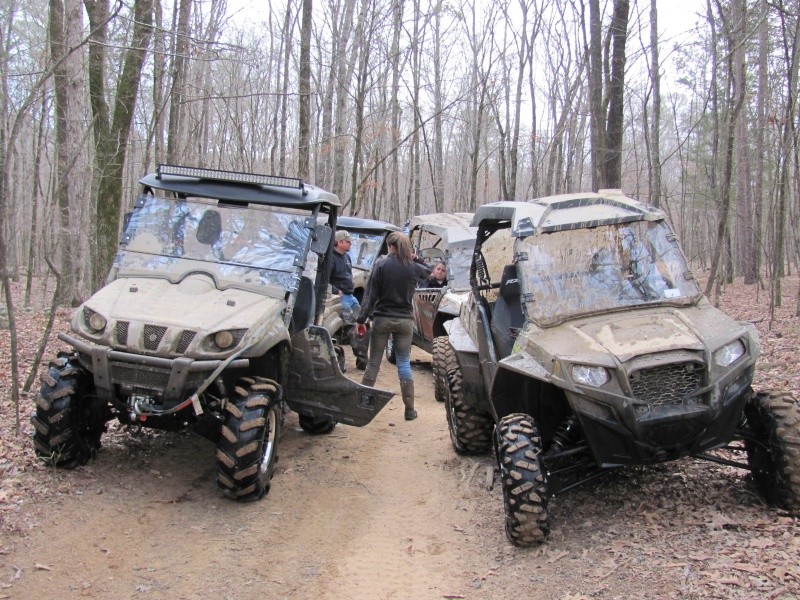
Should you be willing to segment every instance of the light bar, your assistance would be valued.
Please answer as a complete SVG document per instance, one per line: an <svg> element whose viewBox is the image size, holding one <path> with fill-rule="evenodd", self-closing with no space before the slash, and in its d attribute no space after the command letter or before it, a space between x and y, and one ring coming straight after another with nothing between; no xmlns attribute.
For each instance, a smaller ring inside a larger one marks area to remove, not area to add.
<svg viewBox="0 0 800 600"><path fill-rule="evenodd" d="M160 180L164 176L190 177L229 182L284 187L294 189L302 189L303 185L300 179L294 178L227 171L211 169L170 165L157 165L157 176Z"/></svg>

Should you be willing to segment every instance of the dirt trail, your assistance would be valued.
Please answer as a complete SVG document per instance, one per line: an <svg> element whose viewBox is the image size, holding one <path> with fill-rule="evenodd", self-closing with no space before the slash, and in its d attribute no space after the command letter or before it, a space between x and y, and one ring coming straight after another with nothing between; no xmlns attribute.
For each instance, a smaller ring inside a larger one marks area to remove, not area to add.
<svg viewBox="0 0 800 600"><path fill-rule="evenodd" d="M232 599L308 598L389 599L537 597L576 600L580 598L751 597L794 598L800 590L800 531L796 518L764 508L742 475L722 467L689 461L649 470L626 471L552 501L553 531L548 545L526 550L512 547L504 536L500 486L490 489L493 457L461 458L452 451L443 406L434 401L430 356L414 348L413 357L419 419L406 423L398 396L365 428L337 426L331 435L311 437L299 430L295 413L288 414L271 493L261 502L239 504L222 499L214 485L214 444L187 434L146 433L139 439L122 432L107 435L98 459L72 472L43 469L37 473L40 497L24 506L28 529L0 530L0 598L211 598ZM395 369L385 363L377 384L398 390ZM350 377L359 377L348 355Z"/></svg>
<svg viewBox="0 0 800 600"><path fill-rule="evenodd" d="M474 505L483 494L477 484L464 487L460 473L472 461L457 459L451 450L442 406L433 401L429 357L422 352L415 362L420 416L414 423L403 420L402 404L397 396L368 428L337 427L329 436L310 436L300 431L295 413L288 414L271 491L263 501L239 504L222 499L214 487L214 445L196 436L145 432L140 439L113 433L96 460L72 472L48 471L43 482L54 490L53 502L40 508L37 525L26 539L4 539L2 562L20 575L5 592L14 598L91 597L141 597L187 598L203 596L226 598L346 597L350 598L435 597L463 594L464 571L451 568L470 545L475 518L486 519ZM395 369L385 364L378 382L397 390ZM349 375L358 377L351 363Z"/></svg>

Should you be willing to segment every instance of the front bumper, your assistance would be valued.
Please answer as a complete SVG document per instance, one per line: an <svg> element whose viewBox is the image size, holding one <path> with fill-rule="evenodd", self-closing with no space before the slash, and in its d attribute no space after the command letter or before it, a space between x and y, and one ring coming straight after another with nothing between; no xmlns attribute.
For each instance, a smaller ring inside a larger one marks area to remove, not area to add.
<svg viewBox="0 0 800 600"><path fill-rule="evenodd" d="M734 434L744 406L750 395L754 369L752 365L731 379L717 382L718 395L713 394L714 388L708 388L682 403L655 407L647 411L638 411L628 398L607 395L588 390L583 394L567 392L568 399L581 424L583 432L597 464L602 467L612 467L624 465L658 463L698 453L727 444ZM719 400L708 404L705 398L715 397Z"/></svg>
<svg viewBox="0 0 800 600"><path fill-rule="evenodd" d="M140 394L160 399L166 404L183 400L205 385L221 365L231 369L246 369L249 365L249 359L235 359L226 364L224 360L196 360L184 357L172 359L123 352L88 342L65 333L59 333L58 338L71 345L77 351L80 363L92 373L98 397L107 401L112 401L121 393L125 395Z"/></svg>

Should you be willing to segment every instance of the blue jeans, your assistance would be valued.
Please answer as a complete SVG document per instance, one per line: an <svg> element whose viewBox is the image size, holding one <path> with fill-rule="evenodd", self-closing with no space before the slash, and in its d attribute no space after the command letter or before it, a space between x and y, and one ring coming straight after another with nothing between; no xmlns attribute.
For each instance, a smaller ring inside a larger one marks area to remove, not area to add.
<svg viewBox="0 0 800 600"><path fill-rule="evenodd" d="M352 325L355 323L360 311L360 305L355 296L348 294L343 294L341 297L341 313L343 322L347 325Z"/></svg>
<svg viewBox="0 0 800 600"><path fill-rule="evenodd" d="M374 381L378 374L389 336L392 335L398 375L400 382L412 381L412 374L410 362L410 355L413 330L413 320L408 318L375 317L370 330L369 360L363 378L367 381Z"/></svg>

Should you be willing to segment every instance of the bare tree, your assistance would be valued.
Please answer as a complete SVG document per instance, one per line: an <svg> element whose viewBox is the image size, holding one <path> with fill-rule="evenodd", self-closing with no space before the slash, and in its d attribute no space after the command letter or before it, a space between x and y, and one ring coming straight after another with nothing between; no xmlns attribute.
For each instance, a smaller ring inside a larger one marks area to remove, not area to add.
<svg viewBox="0 0 800 600"><path fill-rule="evenodd" d="M392 39L390 55L392 78L390 102L391 106L391 131L390 135L391 147L391 173L389 205L390 209L389 217L392 222L400 222L401 218L399 201L400 195L399 186L400 162L399 141L401 136L400 127L401 110L399 101L401 65L400 44L400 37L402 29L403 9L405 0L393 0L392 9Z"/></svg>
<svg viewBox="0 0 800 600"><path fill-rule="evenodd" d="M610 57L604 61L601 50L603 46L601 22L602 16L600 9L599 0L589 0L590 39L589 54L590 107L592 126L592 144L593 184L594 188L621 188L621 161L624 124L624 80L626 60L627 29L629 14L629 0L614 0L608 39Z"/></svg>
<svg viewBox="0 0 800 600"><path fill-rule="evenodd" d="M756 99L756 122L754 158L756 164L753 191L754 208L751 228L745 244L744 279L745 284L754 284L759 280L760 274L762 247L762 214L765 172L765 138L767 126L767 98L769 79L768 52L768 9L767 0L759 0L759 9L760 17L758 29L758 81Z"/></svg>
<svg viewBox="0 0 800 600"><path fill-rule="evenodd" d="M53 76L55 120L56 183L55 189L60 218L59 243L61 262L60 269L65 279L61 288L63 296L59 300L66 303L79 303L81 294L77 288L78 270L77 253L66 250L80 247L80 241L77 236L80 210L77 189L77 179L72 171L79 158L81 134L78 128L79 117L80 56L70 51L82 29L81 6L79 0L50 0L48 30L52 60L55 65Z"/></svg>
<svg viewBox="0 0 800 600"><path fill-rule="evenodd" d="M298 155L298 172L300 179L309 180L310 176L311 110L311 48L312 16L312 0L303 0L302 8L299 86L299 126Z"/></svg>
<svg viewBox="0 0 800 600"><path fill-rule="evenodd" d="M110 267L117 247L121 202L123 191L123 170L128 148L128 143L144 60L148 50L152 31L153 0L135 0L133 6L133 24L128 48L125 52L112 103L113 110L109 110L105 83L110 80L107 67L107 25L109 13L108 0L84 0L92 29L89 57L89 90L94 126L96 193L96 259L93 271L95 285Z"/></svg>
<svg viewBox="0 0 800 600"><path fill-rule="evenodd" d="M796 126L798 95L797 89L798 75L800 68L800 15L795 10L794 15L781 7L779 14L787 87L781 130L781 150L778 167L777 198L777 212L775 224L775 243L772 272L774 277L773 288L773 306L782 306L782 289L781 278L785 273L786 218L789 211L788 206L790 190L789 176L792 163L796 164L798 147Z"/></svg>
<svg viewBox="0 0 800 600"><path fill-rule="evenodd" d="M651 62L652 108L649 142L650 188L650 202L657 207L661 204L662 171L660 146L661 96L661 67L659 57L659 46L657 0L650 0L650 42Z"/></svg>
<svg viewBox="0 0 800 600"><path fill-rule="evenodd" d="M721 283L720 270L723 249L728 247L726 238L729 234L729 219L733 201L732 186L736 126L738 117L744 104L746 87L744 79L745 73L743 52L734 52L735 48L742 42L745 30L746 0L733 0L733 10L730 18L726 18L718 2L719 13L722 18L723 31L730 47L726 57L726 70L729 83L726 96L727 119L725 129L723 175L721 182L719 211L717 217L717 230L710 272L705 291L706 296L710 294L712 287L716 284L717 300Z"/></svg>
<svg viewBox="0 0 800 600"><path fill-rule="evenodd" d="M170 104L167 142L166 161L172 163L180 162L181 152L179 145L182 131L183 114L185 109L186 83L188 67L190 42L191 37L190 22L193 0L175 0L175 9L173 15L173 26L174 36L172 46L172 67L171 86L169 94Z"/></svg>

